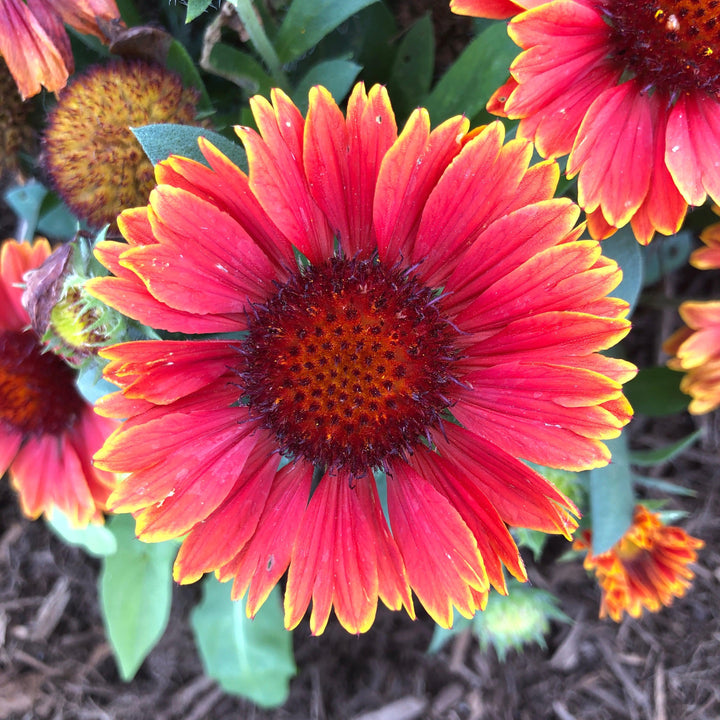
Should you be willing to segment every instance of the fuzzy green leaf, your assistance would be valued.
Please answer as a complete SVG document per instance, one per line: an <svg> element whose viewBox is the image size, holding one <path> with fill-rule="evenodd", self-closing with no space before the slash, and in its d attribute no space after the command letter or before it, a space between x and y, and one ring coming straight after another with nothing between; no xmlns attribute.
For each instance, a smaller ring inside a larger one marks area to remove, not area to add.
<svg viewBox="0 0 720 720"><path fill-rule="evenodd" d="M186 23L189 23L201 15L213 2L213 0L187 0L187 6Z"/></svg>
<svg viewBox="0 0 720 720"><path fill-rule="evenodd" d="M225 691L246 697L262 707L276 707L286 700L289 690L289 680L297 673L292 650L292 635L284 629L279 589L275 588L253 620L246 618L245 601L231 601L231 583L221 584L213 577L208 577L203 583L203 599L191 613L191 624L206 673L217 681Z"/></svg>
<svg viewBox="0 0 720 720"><path fill-rule="evenodd" d="M437 125L449 117L462 114L472 118L482 111L494 91L508 79L510 63L520 51L508 36L505 23L494 23L479 34L466 48L435 86L425 102L433 124Z"/></svg>
<svg viewBox="0 0 720 720"><path fill-rule="evenodd" d="M154 165L172 155L179 155L207 164L198 147L198 137L205 137L239 167L247 171L247 160L245 152L241 145L233 142L218 133L200 127L171 124L152 124L141 127L131 128L146 154Z"/></svg>
<svg viewBox="0 0 720 720"><path fill-rule="evenodd" d="M598 554L609 550L622 536L631 524L635 503L632 486L632 475L629 463L626 439L624 435L618 438L605 441L612 455L611 463L606 466L589 471L590 496L590 512L592 531L592 545L593 553Z"/></svg>
<svg viewBox="0 0 720 720"><path fill-rule="evenodd" d="M377 0L345 0L341 2L334 0L293 0L278 32L275 44L275 49L281 61L286 63L296 59L312 48L327 35L351 16Z"/></svg>
<svg viewBox="0 0 720 720"><path fill-rule="evenodd" d="M118 515L109 519L107 526L117 540L117 552L104 558L99 581L100 605L107 636L114 653L121 677L127 682L133 678L145 658L163 634L169 618L172 592L172 563L178 546L171 542L147 544L135 539L133 518L129 515Z"/></svg>

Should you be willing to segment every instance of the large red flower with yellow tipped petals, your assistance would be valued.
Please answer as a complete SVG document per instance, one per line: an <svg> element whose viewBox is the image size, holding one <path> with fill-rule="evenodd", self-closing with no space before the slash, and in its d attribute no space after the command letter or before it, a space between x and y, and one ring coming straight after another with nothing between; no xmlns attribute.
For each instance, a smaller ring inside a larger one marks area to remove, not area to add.
<svg viewBox="0 0 720 720"><path fill-rule="evenodd" d="M686 301L681 304L678 312L687 325L675 332L664 344L663 349L672 356L667 365L672 369L686 372L680 385L682 391L692 396L688 411L694 414L704 414L720 406L720 300L705 301ZM704 230L699 236L706 246L693 251L690 260L691 264L700 269L720 269L720 223L715 223Z"/></svg>
<svg viewBox="0 0 720 720"><path fill-rule="evenodd" d="M708 196L720 201L720 20L720 5L714 0L665 0L661 2L618 0L556 0L544 3L506 3L530 8L514 16L509 25L510 36L524 50L511 65L509 82L495 93L488 106L495 113L520 120L518 137L533 138L542 157L553 158L568 154L567 176L578 176L578 202L589 215L589 228L594 237L604 238L629 221L639 242L647 244L656 232L672 235L681 227L688 205L701 205ZM477 15L488 15L497 3L466 0L465 5L477 7Z"/></svg>
<svg viewBox="0 0 720 720"><path fill-rule="evenodd" d="M92 467L92 457L116 426L116 422L97 416L75 387L75 372L58 357L45 349L36 334L29 328L30 320L21 303L23 273L41 265L51 251L47 240L37 240L33 245L7 240L0 251L0 476L8 470L11 483L18 493L23 511L32 519L57 508L67 515L73 525L80 526L101 518L106 501L115 482L114 474Z"/></svg>
<svg viewBox="0 0 720 720"><path fill-rule="evenodd" d="M625 612L637 619L645 608L652 612L658 612L662 607L671 605L675 597L682 597L690 586L694 573L687 567L697 559L696 550L704 546L704 542L689 535L679 527L664 525L659 516L638 505L635 510L633 523L620 540L608 551L595 555L591 551L591 533L587 531L573 543L576 550L587 550L584 567L595 572L602 591L600 618L609 616L618 623Z"/></svg>
<svg viewBox="0 0 720 720"><path fill-rule="evenodd" d="M489 583L504 593L503 564L519 579L526 575L506 523L567 534L575 527L572 503L517 458L576 469L608 463L604 439L617 436L631 414L620 385L635 373L630 364L598 354L627 333L626 303L605 296L619 283L620 271L594 241L579 241L578 208L568 199L552 199L559 173L554 162L530 166L532 145L519 139L505 144L499 122L468 135L468 120L456 116L431 131L427 111L415 110L400 135L384 88L356 86L345 117L325 88L313 88L306 120L282 91L250 102L259 131L237 129L248 153L248 177L204 139L199 143L209 166L175 156L159 164L149 206L124 212L118 223L129 243L103 242L96 253L116 277L91 280L89 290L113 307L155 328L201 336L190 340L130 342L107 349L107 377L123 389L100 403L100 412L127 419L96 457L97 466L130 474L110 499L114 511L134 513L139 537L150 541L186 536L176 562L175 578L187 583L214 569L222 580L234 578L234 597L248 593L247 611L252 616L287 569L285 622L292 629L312 602L311 632L322 633L332 608L346 629L361 633L372 625L378 601L413 614L412 589L436 622L448 627L455 609L467 617L484 605ZM387 521L377 478L387 475Z"/></svg>
<svg viewBox="0 0 720 720"><path fill-rule="evenodd" d="M48 90L54 92L63 88L74 69L74 62L69 38L63 24L68 24L82 33L94 35L101 39L105 39L98 25L98 19L107 20L120 19L120 14L114 0L32 0L28 5L22 0L0 0L0 52L16 82L23 99L38 94L43 86Z"/></svg>

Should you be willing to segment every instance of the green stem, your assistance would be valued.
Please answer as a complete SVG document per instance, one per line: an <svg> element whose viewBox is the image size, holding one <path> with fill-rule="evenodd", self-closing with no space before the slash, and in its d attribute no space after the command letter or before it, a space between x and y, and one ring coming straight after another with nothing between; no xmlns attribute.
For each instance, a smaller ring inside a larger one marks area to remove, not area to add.
<svg viewBox="0 0 720 720"><path fill-rule="evenodd" d="M289 87L288 79L283 70L281 62L260 21L254 7L252 0L228 0L235 7L239 17L247 32L251 42L267 67L278 86L287 91Z"/></svg>

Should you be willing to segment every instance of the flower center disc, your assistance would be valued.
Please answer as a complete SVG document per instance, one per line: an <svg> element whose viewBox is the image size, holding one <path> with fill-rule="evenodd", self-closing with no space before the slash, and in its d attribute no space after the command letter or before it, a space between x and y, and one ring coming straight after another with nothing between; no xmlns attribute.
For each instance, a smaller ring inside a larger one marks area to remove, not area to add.
<svg viewBox="0 0 720 720"><path fill-rule="evenodd" d="M6 331L0 334L0 419L23 434L58 434L71 427L82 411L84 401L75 388L75 372L51 352L43 352L33 332Z"/></svg>
<svg viewBox="0 0 720 720"><path fill-rule="evenodd" d="M666 0L659 2L629 0L604 0L603 4L612 26L618 59L639 77L643 83L657 87L669 93L703 91L714 96L720 96L720 0Z"/></svg>
<svg viewBox="0 0 720 720"><path fill-rule="evenodd" d="M256 307L242 351L246 361L243 379L249 408L276 436L284 454L303 457L318 466L342 468L356 475L384 465L386 458L411 452L420 437L439 422L442 411L448 407L447 387L452 381L450 367L456 354L453 345L457 333L438 310L436 293L399 268L386 269L375 260L347 260L335 258L321 265L310 267L292 277L265 306Z"/></svg>

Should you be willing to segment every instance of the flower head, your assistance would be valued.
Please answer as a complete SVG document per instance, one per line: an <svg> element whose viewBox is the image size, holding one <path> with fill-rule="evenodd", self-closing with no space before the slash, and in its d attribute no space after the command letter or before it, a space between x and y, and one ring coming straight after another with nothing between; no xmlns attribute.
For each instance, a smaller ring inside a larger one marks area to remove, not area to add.
<svg viewBox="0 0 720 720"><path fill-rule="evenodd" d="M184 88L179 77L161 66L138 61L95 66L76 78L60 95L58 104L50 116L44 139L46 168L57 191L76 214L95 228L113 222L123 209L145 203L154 184L153 167L130 128L157 123L194 124L198 94L194 89Z"/></svg>
<svg viewBox="0 0 720 720"><path fill-rule="evenodd" d="M50 253L49 243L41 238L32 245L8 240L3 243L0 252L0 475L8 470L11 483L18 493L23 511L32 519L57 508L68 516L72 525L83 525L100 518L115 480L114 474L93 467L91 458L117 424L113 421L99 417L79 393L75 384L75 372L53 353L46 352L39 338L29 327L29 318L21 303L23 273L41 264Z"/></svg>
<svg viewBox="0 0 720 720"><path fill-rule="evenodd" d="M578 176L578 202L588 214L590 232L601 239L629 221L638 240L646 245L656 232L673 235L682 224L688 205L701 205L708 196L720 200L720 168L716 161L720 139L720 5L713 0L642 2L623 0L555 0L544 3L513 3L530 9L515 15L509 25L510 36L524 50L510 66L511 80L496 92L488 106L491 111L520 120L517 136L533 139L543 157L555 158L569 153L567 176ZM490 3L478 0L480 15Z"/></svg>
<svg viewBox="0 0 720 720"><path fill-rule="evenodd" d="M90 34L104 39L98 25L98 20L119 20L120 14L114 0L32 0L29 5L22 0L0 0L0 54L5 60L23 98L38 94L43 86L53 93L63 88L74 69L74 63L70 42L64 27L65 23L85 34Z"/></svg>
<svg viewBox="0 0 720 720"><path fill-rule="evenodd" d="M149 206L123 212L118 224L129 243L103 242L95 253L117 277L90 279L87 290L132 317L156 328L202 336L185 340L125 343L104 350L107 377L123 389L99 402L99 412L128 419L95 457L99 468L131 473L110 499L113 510L135 514L138 537L151 541L186 535L175 565L175 578L187 583L210 571L234 582L234 597L248 593L247 611L252 616L287 569L285 625L297 626L312 599L311 631L322 633L332 608L348 631L363 632L372 624L378 601L413 614L412 590L437 622L448 627L455 609L468 618L485 604L489 584L505 593L503 565L520 580L526 573L505 523L568 535L575 527L573 504L516 456L543 464L576 468L604 465L609 457L602 439L616 436L631 414L620 385L635 373L632 365L598 354L628 332L625 302L605 297L621 278L616 264L602 256L596 241L579 241L578 210L569 199L552 199L559 173L552 162L528 167L533 149L527 141L504 142L499 122L469 134L467 119L457 116L431 131L427 111L415 110L399 135L385 88L357 85L344 116L324 87L311 89L307 119L280 90L250 102L259 131L237 128L249 156L247 176L202 137L199 142L208 165L175 156L159 164ZM380 504L386 486L389 526Z"/></svg>
<svg viewBox="0 0 720 720"><path fill-rule="evenodd" d="M609 616L618 623L625 612L637 619L645 608L652 612L658 612L662 607L671 605L674 597L682 597L690 586L694 573L687 567L697 559L696 550L704 546L704 542L689 535L679 527L663 525L660 516L639 505L635 509L633 523L620 540L608 551L594 555L591 548L591 534L588 530L575 540L574 547L578 550L588 550L583 566L588 570L594 570L602 591L600 618Z"/></svg>
<svg viewBox="0 0 720 720"><path fill-rule="evenodd" d="M668 362L669 367L686 373L680 385L682 391L692 396L688 411L694 414L704 414L720 406L720 300L706 301L687 301L682 303L679 310L680 315L686 324L665 341L663 348L672 357ZM690 259L691 264L700 269L720 269L720 223L715 223L704 230L700 237L706 246L693 252Z"/></svg>

